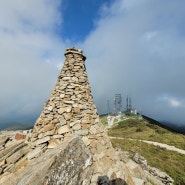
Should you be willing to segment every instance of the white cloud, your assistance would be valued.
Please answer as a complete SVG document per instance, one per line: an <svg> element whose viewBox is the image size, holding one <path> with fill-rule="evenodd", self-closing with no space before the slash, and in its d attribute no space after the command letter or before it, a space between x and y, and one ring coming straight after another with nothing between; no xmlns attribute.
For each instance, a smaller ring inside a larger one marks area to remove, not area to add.
<svg viewBox="0 0 185 185"><path fill-rule="evenodd" d="M18 117L31 116L39 114L41 109L56 81L57 74L59 73L57 66L59 62L64 59L62 50L63 51L66 46L55 33L58 26L62 26L62 16L58 9L58 7L62 1L36 0L28 1L30 0L20 0L8 1L2 0L0 8L0 65L1 63L0 72L1 95L0 98L0 119L9 117L13 119L15 115Z"/></svg>
<svg viewBox="0 0 185 185"><path fill-rule="evenodd" d="M163 95L158 97L158 99L159 103L166 104L167 104L167 106L174 108L183 108L184 107L183 102L184 100L181 99L181 100L176 97L175 97L168 95L164 95L166 94Z"/></svg>
<svg viewBox="0 0 185 185"><path fill-rule="evenodd" d="M61 18L60 14L56 9L60 2L61 1L57 1L39 0L41 1L33 0L32 1L26 0L15 0L12 2L8 2L10 1L3 0L3 2L1 2L0 13L0 18L1 20L0 25L1 29L4 29L4 31L16 33L17 32L31 32L39 30L45 31L49 29L53 29L53 25L54 26L61 23Z"/></svg>
<svg viewBox="0 0 185 185"><path fill-rule="evenodd" d="M87 68L89 72L89 78L91 82L94 95L97 106L100 112L106 112L106 103L107 99L113 100L115 93L121 93L124 98L127 95L131 95L133 100L133 106L142 110L144 114L151 116L155 119L162 120L169 120L173 121L184 122L184 113L180 112L171 111L171 106L181 106L179 99L185 99L185 88L182 84L182 80L185 76L184 70L185 66L185 57L184 53L185 45L185 39L183 21L184 23L185 13L182 7L185 5L185 1L180 3L172 0L168 1L153 0L149 1L145 0L138 1L134 0L118 0L110 7L104 8L102 19L97 22L97 27L87 38L85 42L81 44L81 48L84 48L84 51L87 56ZM160 104L155 98L160 94L164 94L164 92L168 94L173 94L176 99L171 99L170 106L164 102Z"/></svg>
<svg viewBox="0 0 185 185"><path fill-rule="evenodd" d="M181 102L179 102L179 101L175 99L172 99L169 101L172 107L181 107Z"/></svg>
<svg viewBox="0 0 185 185"><path fill-rule="evenodd" d="M96 27L88 36L84 43L78 43L76 46L83 49L84 53L87 57L86 65L96 104L100 113L106 112L108 99L113 102L114 94L121 93L124 99L127 95L132 97L133 106L143 111L144 114L151 116L155 119L184 122L184 109L175 109L183 107L185 98L185 88L183 84L185 64L185 37L184 30L185 10L184 12L185 1L161 0L116 0L110 5L105 4L100 11L102 14L101 19L96 22ZM56 81L57 75L64 59L63 52L70 41L64 42L55 32L58 28L58 26L62 27L62 15L59 11L58 7L62 1L38 0L21 0L7 1L3 0L0 9L0 82L1 86L0 107L0 118L9 115L29 115L39 114L44 101L46 101ZM155 98L162 94L170 94L168 101L160 101Z"/></svg>

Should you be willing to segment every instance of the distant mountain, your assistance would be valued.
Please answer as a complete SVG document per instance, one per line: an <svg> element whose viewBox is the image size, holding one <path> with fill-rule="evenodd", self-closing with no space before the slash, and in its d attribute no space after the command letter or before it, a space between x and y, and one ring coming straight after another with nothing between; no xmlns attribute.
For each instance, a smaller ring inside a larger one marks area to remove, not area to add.
<svg viewBox="0 0 185 185"><path fill-rule="evenodd" d="M147 120L147 122L151 123L149 124L157 125L168 130L172 132L177 132L175 129L175 128L168 126L170 125L166 123L166 124L163 122L156 121L156 120L151 118L144 115L141 116L146 120Z"/></svg>
<svg viewBox="0 0 185 185"><path fill-rule="evenodd" d="M0 122L0 130L27 130L33 128L33 124L31 123L25 124L18 122Z"/></svg>
<svg viewBox="0 0 185 185"><path fill-rule="evenodd" d="M157 125L170 131L178 133L183 134L185 135L185 125L179 125L165 121L160 121L160 122L153 119L144 115L141 116L150 123L153 124Z"/></svg>
<svg viewBox="0 0 185 185"><path fill-rule="evenodd" d="M29 125L25 125L19 124L21 125L13 125L4 129L5 130L9 131L12 130L28 130L33 128L34 127Z"/></svg>
<svg viewBox="0 0 185 185"><path fill-rule="evenodd" d="M179 125L172 123L171 123L167 121L161 121L162 124L168 127L178 133L184 134L185 136L185 125Z"/></svg>

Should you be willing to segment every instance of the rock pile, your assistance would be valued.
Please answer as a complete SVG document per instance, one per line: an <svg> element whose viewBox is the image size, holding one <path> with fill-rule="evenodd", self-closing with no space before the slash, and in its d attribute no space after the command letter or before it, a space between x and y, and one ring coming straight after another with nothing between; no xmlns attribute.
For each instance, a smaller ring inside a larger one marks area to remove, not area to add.
<svg viewBox="0 0 185 185"><path fill-rule="evenodd" d="M89 138L90 139L89 135L95 135L93 137L97 136L98 133L102 133L103 131L102 125L100 123L96 108L93 102L90 86L89 84L84 61L86 57L83 55L82 51L74 48L71 48L66 50L65 54L66 58L61 73L58 78L55 88L51 94L49 99L46 103L40 116L37 120L34 127L32 136L30 141L31 141L33 145L39 145L47 142L49 143L48 147L52 147L52 143L58 143L62 142L64 138L70 134L74 134L83 137L83 139L86 144L90 144Z"/></svg>
<svg viewBox="0 0 185 185"><path fill-rule="evenodd" d="M143 157L137 153L136 152L133 158L134 161L141 166L142 169L144 170L146 178L154 183L154 184L161 185L165 184L166 185L172 185L174 181L171 177L164 172L163 172L156 168L152 167L148 165L147 164L147 160Z"/></svg>
<svg viewBox="0 0 185 185"><path fill-rule="evenodd" d="M0 134L0 174L5 173L12 170L15 166L15 163L20 160L23 156L29 152L29 148L25 142L25 134L21 133L20 132L15 134L15 132L11 131L2 131Z"/></svg>
<svg viewBox="0 0 185 185"><path fill-rule="evenodd" d="M64 141L62 144L55 148L51 149L47 151L43 151L42 154L32 159L28 159L28 154L24 155L19 161L14 164L12 162L12 168L3 173L0 177L0 185L53 185L57 184L64 185L89 185L93 170L92 167L92 157L89 150L85 145L80 138L75 137L71 137L70 139Z"/></svg>

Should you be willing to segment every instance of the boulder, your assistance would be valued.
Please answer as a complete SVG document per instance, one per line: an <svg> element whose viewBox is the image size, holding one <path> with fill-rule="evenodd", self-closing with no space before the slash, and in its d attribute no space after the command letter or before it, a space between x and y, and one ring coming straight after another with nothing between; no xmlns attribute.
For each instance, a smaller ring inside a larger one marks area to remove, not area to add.
<svg viewBox="0 0 185 185"><path fill-rule="evenodd" d="M15 138L17 140L21 140L26 138L26 135L21 133L16 133Z"/></svg>
<svg viewBox="0 0 185 185"><path fill-rule="evenodd" d="M27 165L20 169L16 171L12 171L12 173L3 174L0 178L0 184L13 185L42 185L40 184L49 185L59 184L66 185L68 184L73 185L89 185L92 175L93 171L92 166L92 159L91 154L89 150L80 138L76 137L73 137L59 145L55 148L44 153L39 157L29 161Z"/></svg>

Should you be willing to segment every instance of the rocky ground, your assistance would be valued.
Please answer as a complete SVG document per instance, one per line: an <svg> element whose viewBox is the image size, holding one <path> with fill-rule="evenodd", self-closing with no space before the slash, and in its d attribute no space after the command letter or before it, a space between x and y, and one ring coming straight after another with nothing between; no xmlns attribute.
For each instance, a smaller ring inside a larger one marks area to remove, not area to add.
<svg viewBox="0 0 185 185"><path fill-rule="evenodd" d="M79 184L82 182L85 184L89 185L92 178L93 171L92 164L93 158L90 151L79 137L71 136L65 139L61 145L57 146L52 149L47 149L45 144L35 148L31 148L25 141L27 136L28 138L31 133L31 129L26 131L0 131L0 140L1 144L0 153L0 184L13 185L18 183L19 185L28 184L38 185L43 184L71 184ZM150 182L157 185L163 185L165 184L170 185L174 182L168 175L158 170L147 165L147 161L141 156L136 153L133 160L129 158L128 154L124 152L119 148L114 149L116 150L125 166L125 168L131 176L129 177L133 179L133 184L138 185L150 185ZM124 180L120 178L114 179L110 179L106 176L101 176L96 179L97 184L107 183L112 184L127 184Z"/></svg>

